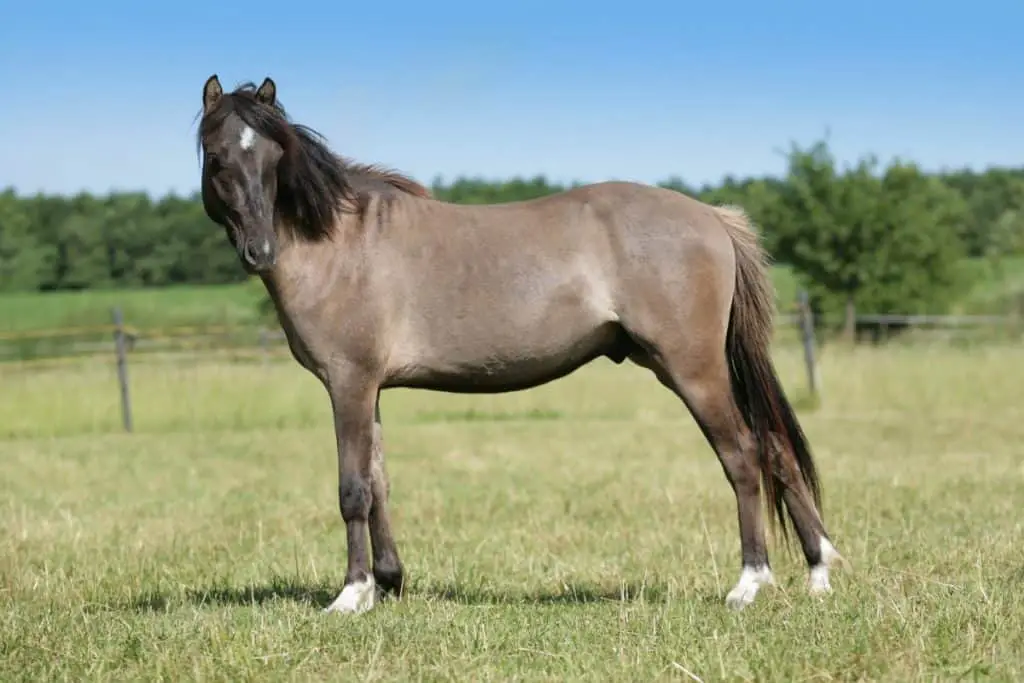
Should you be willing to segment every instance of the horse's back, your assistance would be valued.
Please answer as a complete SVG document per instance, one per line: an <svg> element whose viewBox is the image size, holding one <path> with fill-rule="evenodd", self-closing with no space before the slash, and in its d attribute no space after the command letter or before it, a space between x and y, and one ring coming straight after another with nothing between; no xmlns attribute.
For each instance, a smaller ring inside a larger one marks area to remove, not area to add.
<svg viewBox="0 0 1024 683"><path fill-rule="evenodd" d="M615 252L618 267L632 267L661 278L670 278L686 264L699 268L724 267L731 272L733 257L733 245L719 209L686 194L666 188L625 181L610 181L574 188L573 199L586 205L590 215L599 222Z"/></svg>

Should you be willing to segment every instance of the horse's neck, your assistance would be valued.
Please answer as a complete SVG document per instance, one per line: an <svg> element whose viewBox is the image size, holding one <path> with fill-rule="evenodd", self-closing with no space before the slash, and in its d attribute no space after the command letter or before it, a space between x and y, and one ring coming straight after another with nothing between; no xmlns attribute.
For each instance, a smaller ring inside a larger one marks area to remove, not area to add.
<svg viewBox="0 0 1024 683"><path fill-rule="evenodd" d="M276 310L278 319L294 357L300 364L316 374L318 366L310 349L311 338L315 338L317 332L310 328L311 321L316 319L308 314L308 296L304 296L305 287L301 276L292 271L293 267L287 258L283 259L279 257L278 264L269 272L260 276Z"/></svg>
<svg viewBox="0 0 1024 683"><path fill-rule="evenodd" d="M331 301L337 299L325 291L341 269L347 268L344 260L348 254L339 241L328 241L317 244L303 243L289 244L279 251L278 260L273 269L261 277L271 299L293 355L301 365L322 379L331 343L331 329L337 325L331 316Z"/></svg>
<svg viewBox="0 0 1024 683"><path fill-rule="evenodd" d="M278 231L278 254L276 264L262 279L280 315L295 315L307 313L319 302L323 300L324 289L337 273L347 267L345 260L352 257L351 250L345 246L348 242L344 235L335 235L332 239L310 242Z"/></svg>

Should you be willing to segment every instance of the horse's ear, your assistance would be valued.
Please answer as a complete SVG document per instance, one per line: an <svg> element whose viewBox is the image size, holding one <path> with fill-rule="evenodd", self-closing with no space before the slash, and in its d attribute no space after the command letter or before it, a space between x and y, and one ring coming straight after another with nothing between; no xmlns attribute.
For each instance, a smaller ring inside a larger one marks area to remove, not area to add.
<svg viewBox="0 0 1024 683"><path fill-rule="evenodd" d="M204 85L203 92L203 107L205 112L209 112L217 103L222 95L223 91L217 75L213 74L207 80Z"/></svg>
<svg viewBox="0 0 1024 683"><path fill-rule="evenodd" d="M266 77L256 92L256 99L260 102L272 106L276 103L276 84L270 77Z"/></svg>

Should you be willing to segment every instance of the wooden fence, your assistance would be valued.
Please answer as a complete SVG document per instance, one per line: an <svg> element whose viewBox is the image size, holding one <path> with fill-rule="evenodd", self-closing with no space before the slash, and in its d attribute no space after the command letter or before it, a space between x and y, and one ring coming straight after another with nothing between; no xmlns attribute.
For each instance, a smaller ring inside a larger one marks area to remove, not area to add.
<svg viewBox="0 0 1024 683"><path fill-rule="evenodd" d="M23 332L0 332L0 368L16 365L24 369L107 358L115 364L119 383L124 431L133 432L132 406L129 376L129 357L139 358L151 353L194 351L210 354L228 352L236 359L243 357L268 359L272 356L286 355L286 340L281 329L255 326L193 326L143 330L132 327L124 320L121 309L111 310L111 323L104 325ZM1018 316L862 315L858 315L855 320L862 339L865 334L873 341L883 340L898 331L983 329L1009 331L1018 339L1024 332L1024 326ZM801 293L792 309L780 312L776 319L779 329L795 335L803 347L808 391L814 400L820 400L821 385L817 362L818 349L814 322L805 291Z"/></svg>

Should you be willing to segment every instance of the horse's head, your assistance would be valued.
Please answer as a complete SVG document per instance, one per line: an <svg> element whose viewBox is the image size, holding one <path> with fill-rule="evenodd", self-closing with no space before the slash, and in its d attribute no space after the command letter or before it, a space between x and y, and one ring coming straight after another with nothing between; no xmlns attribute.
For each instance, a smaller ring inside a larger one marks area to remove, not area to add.
<svg viewBox="0 0 1024 683"><path fill-rule="evenodd" d="M203 107L199 138L203 153L201 193L205 211L211 219L225 228L246 269L251 272L266 271L275 265L278 247L275 224L278 184L278 167L290 139L286 121L276 101L276 85L267 77L259 87L241 88L225 96L217 75L212 75L203 87Z"/></svg>

